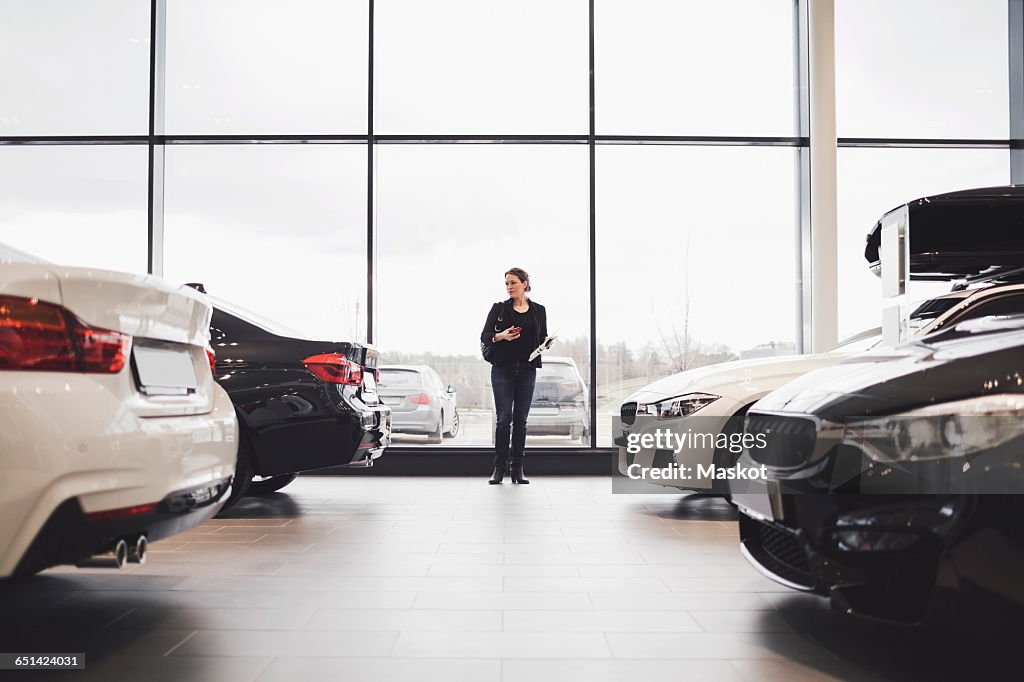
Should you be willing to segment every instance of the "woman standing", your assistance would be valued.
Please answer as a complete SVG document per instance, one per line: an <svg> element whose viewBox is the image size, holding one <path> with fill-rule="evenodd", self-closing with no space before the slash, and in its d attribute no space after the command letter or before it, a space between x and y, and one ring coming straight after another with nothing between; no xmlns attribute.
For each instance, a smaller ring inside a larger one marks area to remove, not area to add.
<svg viewBox="0 0 1024 682"><path fill-rule="evenodd" d="M541 355L530 361L529 355L547 336L546 312L543 306L529 299L527 294L531 289L528 273L520 268L511 268L505 274L505 285L509 298L492 306L481 334L481 344L492 347L488 358L492 365L491 375L496 416L494 469L489 484L500 484L508 470L513 483L527 484L523 469L523 462L527 429L527 418L533 398L537 369L541 367Z"/></svg>

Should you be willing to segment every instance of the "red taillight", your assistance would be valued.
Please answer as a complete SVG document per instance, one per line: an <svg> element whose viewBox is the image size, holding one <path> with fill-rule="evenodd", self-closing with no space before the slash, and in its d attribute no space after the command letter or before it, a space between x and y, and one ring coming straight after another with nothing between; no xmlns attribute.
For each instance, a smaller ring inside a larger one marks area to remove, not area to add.
<svg viewBox="0 0 1024 682"><path fill-rule="evenodd" d="M410 402L414 404L421 405L429 405L432 401L429 395L425 393L421 393L409 397Z"/></svg>
<svg viewBox="0 0 1024 682"><path fill-rule="evenodd" d="M360 386L363 381L363 370L362 366L347 359L344 355L337 353L331 353L317 355L306 358L303 362L309 372L319 379L326 382L331 383Z"/></svg>
<svg viewBox="0 0 1024 682"><path fill-rule="evenodd" d="M205 349L206 354L212 374L216 377L216 360L215 351L211 347L207 346Z"/></svg>
<svg viewBox="0 0 1024 682"><path fill-rule="evenodd" d="M130 336L117 332L88 327L79 323L75 330L75 335L78 342L80 371L86 372L109 373L117 373L125 366Z"/></svg>
<svg viewBox="0 0 1024 682"><path fill-rule="evenodd" d="M84 514L86 522L94 522L114 520L145 514L151 513L156 510L157 504L151 503L141 505L104 511L88 513Z"/></svg>
<svg viewBox="0 0 1024 682"><path fill-rule="evenodd" d="M0 369L54 371L75 371L95 373L118 373L125 365L131 337L122 333L95 328L83 323L61 306L21 297L0 296Z"/></svg>

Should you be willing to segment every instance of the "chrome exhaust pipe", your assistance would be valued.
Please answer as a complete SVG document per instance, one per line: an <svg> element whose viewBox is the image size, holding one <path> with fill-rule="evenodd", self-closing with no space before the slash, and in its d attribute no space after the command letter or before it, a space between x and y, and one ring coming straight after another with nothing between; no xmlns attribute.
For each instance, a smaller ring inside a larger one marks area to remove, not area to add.
<svg viewBox="0 0 1024 682"><path fill-rule="evenodd" d="M112 549L106 552L95 555L90 558L76 564L77 567L84 568L114 568L119 569L123 567L128 557L128 544L123 538L117 540Z"/></svg>
<svg viewBox="0 0 1024 682"><path fill-rule="evenodd" d="M145 534L140 534L132 545L128 549L128 554L127 558L129 562L141 565L145 563L148 552L148 540Z"/></svg>

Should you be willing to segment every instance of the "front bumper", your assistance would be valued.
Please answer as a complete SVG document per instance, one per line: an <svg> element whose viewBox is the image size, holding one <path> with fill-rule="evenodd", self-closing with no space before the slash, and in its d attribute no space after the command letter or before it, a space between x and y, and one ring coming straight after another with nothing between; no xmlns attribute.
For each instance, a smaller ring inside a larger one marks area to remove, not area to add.
<svg viewBox="0 0 1024 682"><path fill-rule="evenodd" d="M739 521L741 552L764 575L793 589L814 593L829 598L834 609L843 613L900 624L954 623L969 607L963 597L957 568L948 551L961 535L962 523L954 524L939 534L924 533L906 526L886 528L884 533L874 532L876 547L843 548L839 534L852 528L836 521L854 510L859 517L870 518L873 506L891 504L892 500L845 498L834 496L794 495L783 497L786 521L778 521L754 518L741 510ZM909 519L915 507L924 508L940 504L942 499L922 496L904 504ZM911 543L898 549L887 549L885 545L902 545L901 537ZM960 513L966 516L971 512L967 503Z"/></svg>

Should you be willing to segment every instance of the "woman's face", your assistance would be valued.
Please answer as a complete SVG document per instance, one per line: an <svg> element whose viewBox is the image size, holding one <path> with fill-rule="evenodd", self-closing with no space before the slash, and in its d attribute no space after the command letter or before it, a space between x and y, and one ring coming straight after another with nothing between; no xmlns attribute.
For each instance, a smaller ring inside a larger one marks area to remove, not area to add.
<svg viewBox="0 0 1024 682"><path fill-rule="evenodd" d="M513 274L508 274L505 278L505 284L507 293L510 298L515 298L519 299L525 297L525 292L526 284Z"/></svg>

